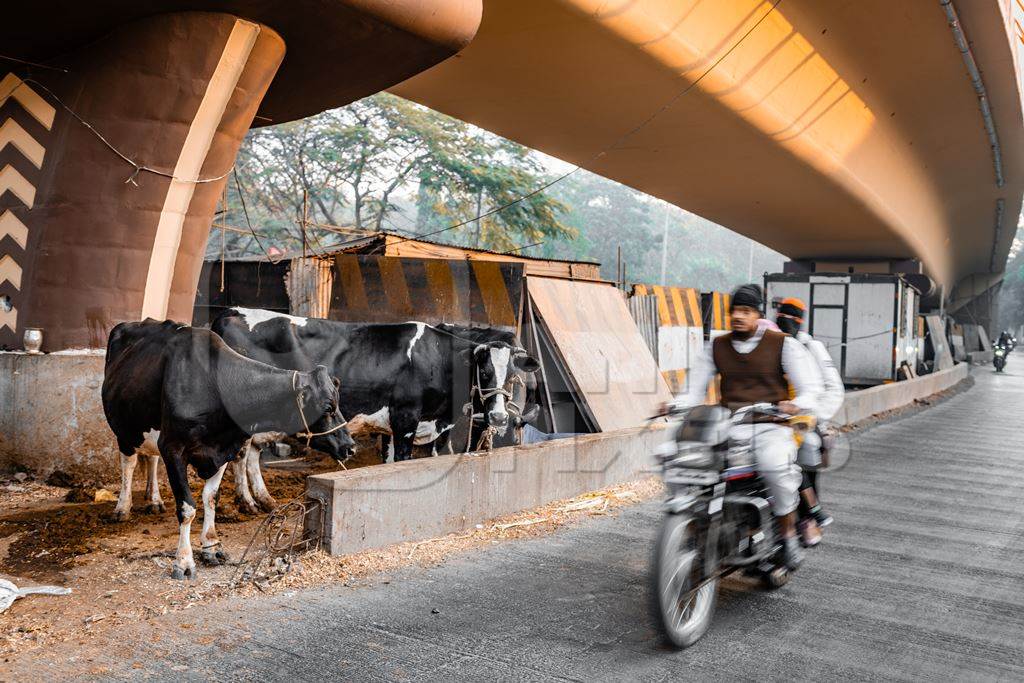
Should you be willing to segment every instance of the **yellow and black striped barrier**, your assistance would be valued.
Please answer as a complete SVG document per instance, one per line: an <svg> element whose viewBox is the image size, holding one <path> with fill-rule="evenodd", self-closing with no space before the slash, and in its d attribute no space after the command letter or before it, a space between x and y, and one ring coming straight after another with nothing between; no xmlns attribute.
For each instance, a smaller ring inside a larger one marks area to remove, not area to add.
<svg viewBox="0 0 1024 683"><path fill-rule="evenodd" d="M523 288L523 267L522 263L487 261L443 259L427 259L348 254L340 254L335 257L335 276L333 280L329 315L331 319L355 322L402 322L414 320L435 324L441 322L518 330Z"/></svg>
<svg viewBox="0 0 1024 683"><path fill-rule="evenodd" d="M670 286L635 284L632 290L632 296L654 296L657 302L658 318L658 367L673 393L679 393L685 388L686 376L692 360L700 350L703 339L700 300L700 295L696 289Z"/></svg>

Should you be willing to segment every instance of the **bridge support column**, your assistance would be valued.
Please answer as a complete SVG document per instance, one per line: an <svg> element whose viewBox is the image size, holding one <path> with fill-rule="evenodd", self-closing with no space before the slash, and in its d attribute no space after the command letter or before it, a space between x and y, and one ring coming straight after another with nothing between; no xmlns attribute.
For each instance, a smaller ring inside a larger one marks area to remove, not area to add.
<svg viewBox="0 0 1024 683"><path fill-rule="evenodd" d="M80 51L56 62L63 70L27 66L9 72L0 70L0 348L20 349L25 328L44 328L44 351L104 346L108 330L119 321L152 317L190 321L196 286L214 211L243 138L284 55L284 41L270 28L228 14L188 12L154 16L124 25Z"/></svg>

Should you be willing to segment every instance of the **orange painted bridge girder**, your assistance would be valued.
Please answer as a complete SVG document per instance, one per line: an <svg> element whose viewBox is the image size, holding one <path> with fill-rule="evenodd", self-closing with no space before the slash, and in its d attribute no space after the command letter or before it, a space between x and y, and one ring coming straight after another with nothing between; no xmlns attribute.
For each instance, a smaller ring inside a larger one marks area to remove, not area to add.
<svg viewBox="0 0 1024 683"><path fill-rule="evenodd" d="M843 259L918 258L936 281L949 286L972 274L1001 271L1012 239L1024 189L1024 139L1017 53L1021 43L1017 0L952 0L979 69L999 147L994 154L976 92L942 0L867 0L825 2L806 0L485 0L482 24L474 40L460 54L393 88L394 92L663 199L750 236L794 258Z"/></svg>

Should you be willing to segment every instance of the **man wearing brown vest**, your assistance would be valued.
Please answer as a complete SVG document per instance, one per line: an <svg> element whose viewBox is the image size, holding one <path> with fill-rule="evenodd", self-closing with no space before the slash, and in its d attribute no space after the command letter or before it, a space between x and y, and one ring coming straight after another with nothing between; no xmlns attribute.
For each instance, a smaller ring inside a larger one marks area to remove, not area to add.
<svg viewBox="0 0 1024 683"><path fill-rule="evenodd" d="M823 387L813 359L797 340L780 332L758 326L763 300L758 285L743 285L733 293L731 303L731 332L716 338L697 361L688 376L688 390L675 399L675 408L687 408L704 403L709 385L716 375L721 375L721 404L733 410L757 403L773 403L789 414L813 413ZM739 424L730 431L732 441L750 442L760 474L771 492L773 509L784 537L787 563L793 570L800 564L802 553L796 535L795 517L801 474L796 464L796 445L790 427L772 423ZM790 388L795 392L791 399Z"/></svg>

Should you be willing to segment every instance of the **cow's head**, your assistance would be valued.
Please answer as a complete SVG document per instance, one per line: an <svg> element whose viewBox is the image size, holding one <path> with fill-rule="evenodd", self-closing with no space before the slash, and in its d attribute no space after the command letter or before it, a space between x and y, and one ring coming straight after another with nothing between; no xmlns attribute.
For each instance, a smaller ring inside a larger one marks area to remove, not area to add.
<svg viewBox="0 0 1024 683"><path fill-rule="evenodd" d="M539 368L539 363L523 349L498 341L477 345L470 353L474 385L483 404L483 410L489 425L495 429L499 435L504 435L510 421L507 404L512 389L511 382L517 371L534 372Z"/></svg>
<svg viewBox="0 0 1024 683"><path fill-rule="evenodd" d="M312 419L309 425L309 431L312 435L309 441L310 447L329 455L341 463L351 456L355 444L346 427L346 422L339 409L340 395L340 381L329 375L326 368L318 365L316 369L309 374L309 383L299 391L307 419Z"/></svg>

